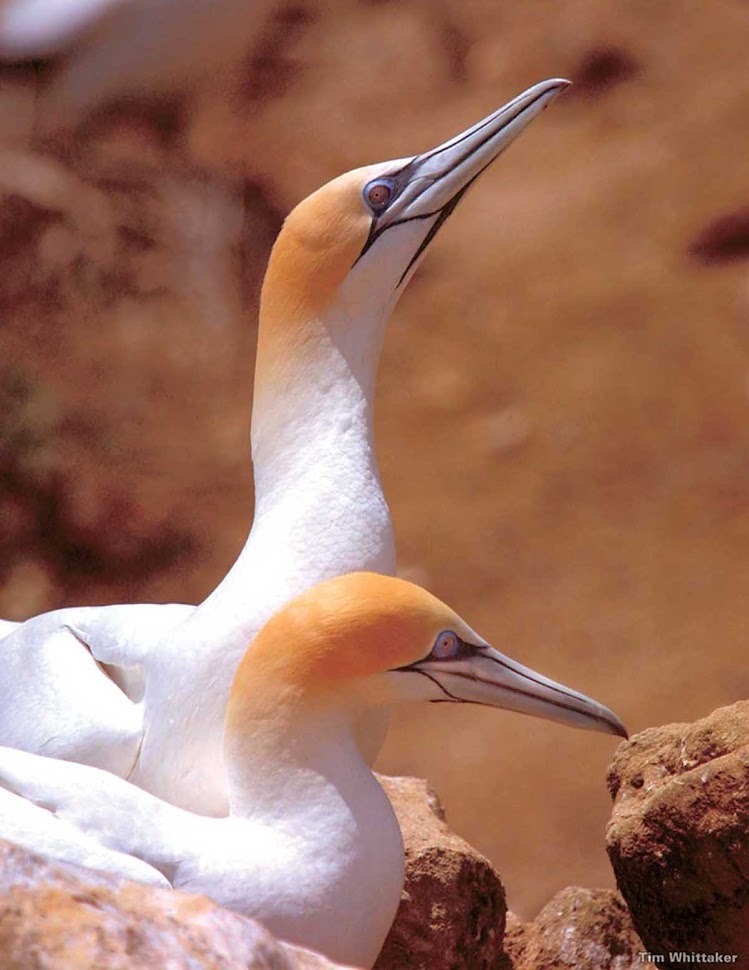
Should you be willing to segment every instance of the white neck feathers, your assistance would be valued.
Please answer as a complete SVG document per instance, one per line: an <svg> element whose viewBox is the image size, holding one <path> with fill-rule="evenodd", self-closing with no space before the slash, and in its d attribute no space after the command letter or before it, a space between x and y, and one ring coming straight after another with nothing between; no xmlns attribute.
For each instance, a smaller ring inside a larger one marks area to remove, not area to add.
<svg viewBox="0 0 749 970"><path fill-rule="evenodd" d="M324 579L359 569L393 574L395 570L395 550L389 511L383 495L375 449L373 426L373 403L377 366L390 307L369 307L350 300L345 282L325 309L297 319L277 319L277 304L262 304L252 422L252 445L255 485L255 515L251 534L235 565L205 605L225 629L229 625L249 638L272 612L293 595ZM263 603L260 617L247 608L251 598Z"/></svg>

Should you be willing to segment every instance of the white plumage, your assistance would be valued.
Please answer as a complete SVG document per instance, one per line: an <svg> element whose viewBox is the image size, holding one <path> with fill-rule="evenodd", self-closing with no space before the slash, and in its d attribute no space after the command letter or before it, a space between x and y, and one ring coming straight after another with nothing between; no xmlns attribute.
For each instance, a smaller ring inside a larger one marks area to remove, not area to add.
<svg viewBox="0 0 749 970"><path fill-rule="evenodd" d="M372 411L378 358L387 319L429 242L476 177L567 84L553 79L537 85L444 145L418 156L356 170L339 177L308 198L288 217L271 256L262 292L252 431L256 505L253 527L242 554L219 586L200 607L139 605L64 609L30 619L3 637L0 676L0 744L97 766L122 776L174 804L210 815L226 811L226 782L222 759L222 734L225 705L238 663L262 624L290 598L326 578L361 569L392 574L396 561L389 510L382 493L375 452ZM361 726L370 760L375 757L384 733L386 718L379 716Z"/></svg>
<svg viewBox="0 0 749 970"><path fill-rule="evenodd" d="M373 775L357 740L361 721L399 702L427 701L474 702L511 709L610 734L625 734L619 718L600 704L518 664L494 650L449 608L419 587L391 577L361 573L331 579L294 599L265 626L238 669L227 711L225 742L231 816L211 819L176 808L108 772L0 747L0 835L54 859L74 861L146 882L207 894L220 904L261 920L275 935L355 966L372 966L396 912L404 877L403 843L391 805Z"/></svg>

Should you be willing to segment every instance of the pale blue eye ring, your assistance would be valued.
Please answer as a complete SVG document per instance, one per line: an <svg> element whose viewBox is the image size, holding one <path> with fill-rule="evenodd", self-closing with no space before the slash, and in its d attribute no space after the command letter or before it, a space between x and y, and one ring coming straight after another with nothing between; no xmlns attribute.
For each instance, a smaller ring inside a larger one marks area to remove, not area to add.
<svg viewBox="0 0 749 970"><path fill-rule="evenodd" d="M455 657L459 651L460 641L457 635L451 631L447 630L440 633L436 639L432 651L432 655L435 659L442 660L451 659Z"/></svg>
<svg viewBox="0 0 749 970"><path fill-rule="evenodd" d="M392 199L394 190L392 181L385 179L377 179L368 183L365 187L363 193L365 200L374 213L379 213L385 209Z"/></svg>

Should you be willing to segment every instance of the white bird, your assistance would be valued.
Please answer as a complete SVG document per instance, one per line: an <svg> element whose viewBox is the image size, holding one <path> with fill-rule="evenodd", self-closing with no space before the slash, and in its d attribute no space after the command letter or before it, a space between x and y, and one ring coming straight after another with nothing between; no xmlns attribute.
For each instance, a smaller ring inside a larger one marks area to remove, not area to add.
<svg viewBox="0 0 749 970"><path fill-rule="evenodd" d="M130 95L151 97L178 93L197 84L221 66L235 62L254 51L254 42L279 5L277 0L0 0L0 58L11 61L63 58L45 104L47 119L52 125L65 125L112 99Z"/></svg>
<svg viewBox="0 0 749 970"><path fill-rule="evenodd" d="M272 251L262 290L252 425L256 509L251 533L239 558L217 589L199 607L142 605L63 609L28 620L2 640L0 679L0 744L104 768L183 808L217 816L226 813L226 784L221 755L224 710L236 667L258 629L284 602L323 579L357 570L394 573L395 556L390 514L381 489L373 433L373 399L377 366L385 326L395 304L432 239L477 176L568 84L556 78L536 85L459 136L422 155L358 169L336 178L301 203L288 217ZM384 735L385 720L361 726L373 761Z"/></svg>
<svg viewBox="0 0 749 970"><path fill-rule="evenodd" d="M23 844L47 857L80 861L86 842L95 865L120 874L207 895L222 905L260 920L277 937L321 952L337 961L367 968L374 962L395 915L405 875L403 845L395 814L358 745L358 724L371 713L406 701L470 702L514 710L588 729L627 737L621 721L604 706L521 665L492 648L452 610L428 592L404 580L360 572L329 580L298 596L265 625L238 668L226 712L225 743L231 815L212 819L180 810L105 771L0 748L0 790L17 803L11 819L0 798L0 837L19 840L17 819L28 808ZM143 874L133 873L135 864L152 867Z"/></svg>

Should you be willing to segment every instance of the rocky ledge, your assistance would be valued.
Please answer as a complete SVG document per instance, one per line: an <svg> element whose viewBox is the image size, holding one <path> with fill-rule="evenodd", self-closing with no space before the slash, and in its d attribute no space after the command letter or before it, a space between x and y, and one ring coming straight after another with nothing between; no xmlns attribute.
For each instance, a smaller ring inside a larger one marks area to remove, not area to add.
<svg viewBox="0 0 749 970"><path fill-rule="evenodd" d="M397 917L376 964L377 970L560 970L630 970L641 948L622 900L609 891L567 890L555 897L533 923L525 924L511 916L505 933L507 913L502 882L488 860L448 829L438 798L424 781L410 778L380 778L398 816L406 850L406 883ZM167 967L171 970L334 970L338 966L319 956L274 940L259 924L218 907L208 899L145 886L72 865L46 862L18 847L0 842L0 966L4 970L138 970L144 966Z"/></svg>
<svg viewBox="0 0 749 970"><path fill-rule="evenodd" d="M228 911L202 897L148 887L73 865L47 862L8 842L0 842L0 966L5 970L134 970L149 967L176 970L335 970L337 966L313 953L277 942L259 924Z"/></svg>
<svg viewBox="0 0 749 970"><path fill-rule="evenodd" d="M501 958L506 916L505 894L500 878L489 862L473 848L449 830L444 820L444 813L436 795L426 782L417 779L379 777L395 809L403 835L406 854L406 880L398 913L376 965L377 970L450 970L465 967L474 970L493 970Z"/></svg>
<svg viewBox="0 0 749 970"><path fill-rule="evenodd" d="M667 955L674 952L712 956L714 962L749 967L749 702L739 702L692 724L673 724L644 731L619 747L609 774L609 787L615 803L607 834L608 851L620 889L629 906L634 923L649 953Z"/></svg>
<svg viewBox="0 0 749 970"><path fill-rule="evenodd" d="M608 849L621 893L572 887L557 894L530 923L507 913L502 881L488 861L448 829L439 800L425 782L408 778L380 778L398 816L406 849L406 881L399 912L375 967L379 970L631 970L646 965L646 954L684 954L715 955L713 962L749 967L749 702L741 702L693 724L675 724L647 730L619 747L608 777L615 804L607 835ZM185 970L336 970L324 957L276 941L258 924L221 908L204 898L139 885L75 866L48 863L17 847L0 841L0 966L5 970L132 970L146 966Z"/></svg>
<svg viewBox="0 0 749 970"><path fill-rule="evenodd" d="M569 887L556 894L531 923L524 923L512 914L508 917L505 941L505 957L496 970L604 970L632 970L643 967L642 954L645 948L636 933L625 903L619 894L610 890Z"/></svg>

